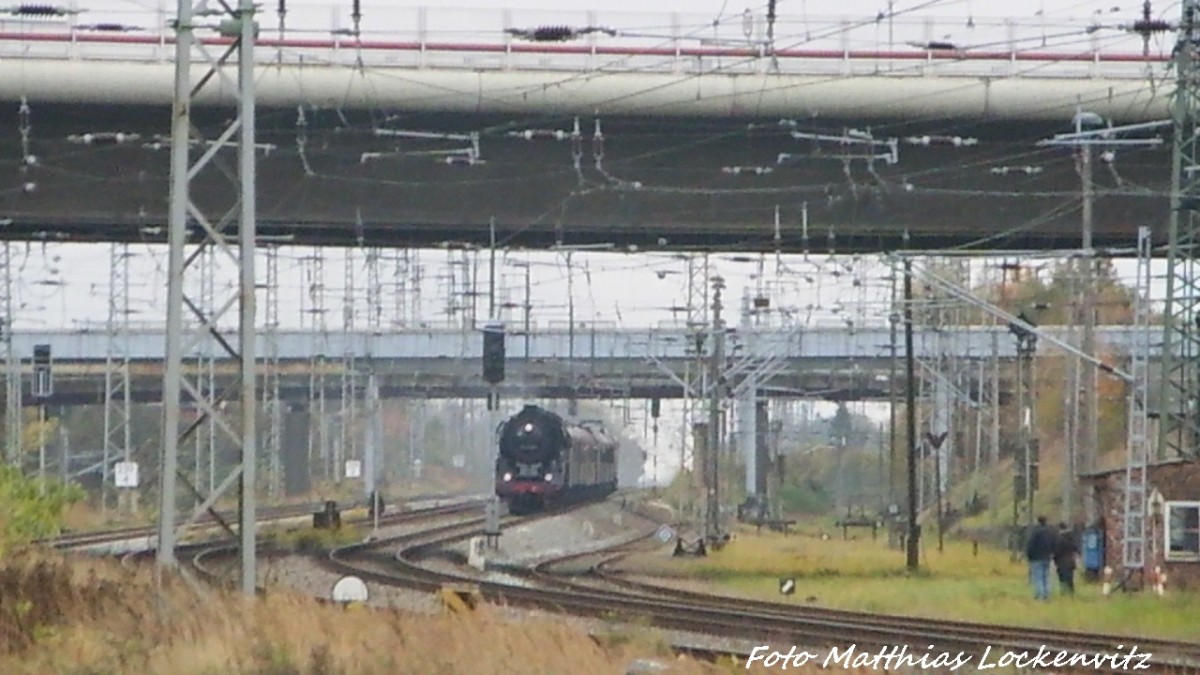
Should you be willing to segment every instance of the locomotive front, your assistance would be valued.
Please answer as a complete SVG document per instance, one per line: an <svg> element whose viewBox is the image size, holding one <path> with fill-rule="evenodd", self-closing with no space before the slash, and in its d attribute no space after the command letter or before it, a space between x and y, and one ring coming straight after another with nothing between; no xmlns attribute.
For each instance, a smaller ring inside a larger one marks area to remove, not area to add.
<svg viewBox="0 0 1200 675"><path fill-rule="evenodd" d="M496 464L496 494L509 503L510 511L516 513L532 511L544 506L546 499L559 491L564 483L563 466L564 450L570 446L570 440L563 421L558 415L534 405L528 405L501 425L499 436L499 451Z"/></svg>

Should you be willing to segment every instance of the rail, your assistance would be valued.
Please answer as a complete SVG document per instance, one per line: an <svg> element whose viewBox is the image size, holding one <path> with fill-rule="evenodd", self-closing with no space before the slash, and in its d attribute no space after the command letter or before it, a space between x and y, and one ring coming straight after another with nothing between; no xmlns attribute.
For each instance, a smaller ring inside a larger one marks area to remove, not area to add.
<svg viewBox="0 0 1200 675"><path fill-rule="evenodd" d="M824 635L824 626L844 626L845 634L840 636L834 631L831 646L853 642L860 630L879 637L893 632L895 641L881 643L888 646L907 643L920 650L931 642L953 645L975 655L989 647L1036 653L1040 646L1053 653L1060 650L1083 654L1120 652L1135 644L1141 653L1148 654L1147 665L1156 672L1193 673L1200 667L1200 643L1193 641L1102 634L1046 628L1031 628L909 616L897 616L813 606L798 607L792 604L712 594L629 578L613 569L613 565L636 550L638 544L654 543L652 531L644 537L604 549L581 552L544 559L532 566L525 575L540 582L546 582L563 592L624 594L651 602L657 597L666 605L680 603L693 607L696 614L742 613L773 624L810 624L821 627L809 635ZM594 563L581 572L575 562L595 558ZM1095 668L1100 672L1122 672L1115 664L1111 670L1102 666ZM559 574L553 571L558 567L565 568Z"/></svg>
<svg viewBox="0 0 1200 675"><path fill-rule="evenodd" d="M1112 652L1120 638L1056 631L1047 631L872 614L795 608L724 597L662 593L648 589L616 591L581 585L568 587L552 584L540 587L478 580L475 576L430 570L417 563L420 553L474 534L479 520L427 531L418 537L406 537L337 549L324 564L332 570L356 575L372 583L403 586L433 592L451 585L470 584L485 599L512 606L535 607L582 616L599 617L615 615L647 617L654 626L747 640L762 640L765 636L805 647L832 645L844 649L850 643L885 647L908 644L921 651L932 642L941 650L962 651L975 659L991 648L1037 653L1039 648L1086 651L1099 648ZM1195 672L1197 644L1173 641L1154 641L1165 651L1150 655L1156 672ZM1122 672L1117 668L1099 667L1091 672ZM398 546L400 550L393 556L379 550Z"/></svg>

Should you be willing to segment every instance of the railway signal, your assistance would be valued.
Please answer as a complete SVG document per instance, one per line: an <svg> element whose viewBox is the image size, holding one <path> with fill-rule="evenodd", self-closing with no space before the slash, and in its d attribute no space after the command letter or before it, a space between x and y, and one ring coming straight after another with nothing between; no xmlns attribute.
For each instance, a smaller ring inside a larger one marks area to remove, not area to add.
<svg viewBox="0 0 1200 675"><path fill-rule="evenodd" d="M42 399L49 399L53 394L53 382L51 352L51 346L47 344L39 344L34 346L33 361L34 366L32 388L33 398Z"/></svg>
<svg viewBox="0 0 1200 675"><path fill-rule="evenodd" d="M505 332L503 323L490 323L483 326L483 347L482 372L483 378L488 384L497 385L505 379Z"/></svg>

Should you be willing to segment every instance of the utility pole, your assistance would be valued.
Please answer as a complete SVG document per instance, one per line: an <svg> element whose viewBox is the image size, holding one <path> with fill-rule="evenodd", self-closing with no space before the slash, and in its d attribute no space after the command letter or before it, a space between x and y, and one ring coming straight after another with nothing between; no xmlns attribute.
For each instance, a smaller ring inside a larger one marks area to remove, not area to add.
<svg viewBox="0 0 1200 675"><path fill-rule="evenodd" d="M898 419L897 412L899 406L897 381L898 375L898 327L903 317L894 311L899 299L899 286L897 276L893 270L891 281L891 305L894 309L889 315L890 337L889 394L888 469L887 486L887 506L889 510L895 504L899 479L896 468L901 465L897 460L899 446L897 442Z"/></svg>
<svg viewBox="0 0 1200 675"><path fill-rule="evenodd" d="M18 465L22 460L23 417L21 357L15 351L13 345L13 332L15 328L15 308L14 271L12 265L12 244L6 241L0 244L0 272L4 276L0 280L0 309L3 313L0 325L0 345L5 363L5 462ZM21 138L22 154L20 169L22 183L26 185L36 185L31 174L38 162L31 149L32 113L26 97L22 97L18 112L18 127Z"/></svg>
<svg viewBox="0 0 1200 675"><path fill-rule="evenodd" d="M1034 494L1038 488L1038 453L1039 449L1034 414L1036 408L1034 398L1035 387L1033 381L1034 374L1033 363L1036 354L1037 334L1021 325L1013 323L1008 326L1017 341L1018 374L1017 378L1019 423L1022 458L1017 463L1014 478L1013 527L1013 551L1015 556L1019 546L1021 528L1029 528L1033 523ZM1033 322L1022 312L1019 316L1023 323L1033 327Z"/></svg>
<svg viewBox="0 0 1200 675"><path fill-rule="evenodd" d="M313 315L309 328L317 333L317 353L309 357L309 379L308 404L310 423L308 457L310 475L314 466L320 466L322 478L329 479L333 477L329 464L329 426L326 416L326 355L329 349L326 310L326 289L324 279L324 253L320 248L314 248L311 254L301 260L305 287L301 300L302 312Z"/></svg>
<svg viewBox="0 0 1200 675"><path fill-rule="evenodd" d="M1081 350L1089 354L1096 354L1095 334L1095 253L1093 247L1093 220L1094 204L1092 146L1085 144L1079 148L1079 163L1082 186L1081 192L1082 198L1081 212L1082 222L1081 244L1083 255L1082 294L1077 305L1082 316ZM1096 384L1095 373L1091 368L1081 373L1079 390L1081 401L1079 423L1074 429L1076 455L1071 463L1074 473L1070 474L1065 482L1072 483L1078 480L1078 476L1093 469L1099 452L1098 444ZM1093 519L1094 503L1086 499L1086 507L1089 522ZM1076 114L1076 132L1082 132L1081 114ZM1073 506L1069 500L1063 507L1069 511ZM1067 493L1068 500L1073 497L1073 493ZM1077 365L1082 371L1082 365L1076 360Z"/></svg>
<svg viewBox="0 0 1200 675"><path fill-rule="evenodd" d="M568 367L571 378L570 398L568 400L568 413L572 416L577 415L577 402L575 396L575 358L575 305L573 287L573 279L572 250L566 251L568 299Z"/></svg>
<svg viewBox="0 0 1200 675"><path fill-rule="evenodd" d="M686 329L688 337L688 348L692 353L685 366L684 409L680 448L680 470L691 465L693 479L681 487L679 511L683 520L692 516L695 508L694 491L696 485L703 486L705 469L701 462L695 431L701 420L701 412L704 402L701 397L705 389L707 368L704 357L708 322L708 258L706 254L686 256Z"/></svg>
<svg viewBox="0 0 1200 675"><path fill-rule="evenodd" d="M489 233L490 237L489 248L490 257L489 272L489 310L488 317L490 321L496 320L496 239L495 218L493 215L489 221Z"/></svg>
<svg viewBox="0 0 1200 675"><path fill-rule="evenodd" d="M1081 180L1081 256L1075 263L1079 294L1075 297L1073 325L1082 326L1078 350L1087 355L1096 355L1095 330L1096 259L1093 240L1094 212L1094 149L1101 148L1101 160L1111 165L1116 159L1117 147L1148 147L1162 145L1162 138L1122 138L1121 134L1165 128L1170 122L1160 121L1113 127L1097 114L1077 108L1073 121L1075 129L1073 133L1058 135L1038 143L1039 147L1069 147L1075 150L1078 170ZM1068 436L1068 479L1064 481L1063 512L1069 518L1074 511L1075 487L1080 475L1095 469L1100 446L1097 421L1096 370L1085 368L1078 358L1072 357L1070 432ZM1087 521L1094 520L1095 503L1090 500L1084 500Z"/></svg>
<svg viewBox="0 0 1200 675"><path fill-rule="evenodd" d="M21 441L23 434L22 425L22 389L21 360L13 346L13 333L15 321L12 267L12 244L4 241L0 246L0 264L3 268L0 283L0 311L4 311L0 326L0 345L5 363L5 461L10 464L18 464L22 459Z"/></svg>
<svg viewBox="0 0 1200 675"><path fill-rule="evenodd" d="M278 331L279 327L278 266L279 249L277 245L269 245L266 251L265 315L264 334L266 351L265 386L265 404L266 420L268 425L265 444L268 455L268 495L271 500L278 500L282 497L283 479L282 437L283 403L280 390L280 369Z"/></svg>
<svg viewBox="0 0 1200 675"><path fill-rule="evenodd" d="M567 267L568 305L568 356L569 360L573 365L574 359L574 351L575 343L574 339L575 323L573 283L573 274L572 255L573 251L567 250L565 256Z"/></svg>
<svg viewBox="0 0 1200 675"><path fill-rule="evenodd" d="M707 464L705 534L711 538L720 534L720 500L719 488L720 466L719 459L722 445L721 400L724 388L724 380L722 376L724 361L724 324L721 316L722 304L721 300L722 292L725 287L724 280L721 276L713 276L712 281L713 296L712 341L713 346L709 378L709 423L708 427L709 439L706 455Z"/></svg>
<svg viewBox="0 0 1200 675"><path fill-rule="evenodd" d="M904 262L904 307L903 314L905 329L906 385L907 481L907 518L906 561L908 569L916 571L919 566L919 547L920 529L917 523L917 489L916 392L917 382L915 372L915 361L913 327L913 312L912 265L911 260L906 258Z"/></svg>
<svg viewBox="0 0 1200 675"><path fill-rule="evenodd" d="M255 329L256 175L254 46L256 34L255 7L252 0L241 0L235 8L225 5L230 17L219 25L223 37L234 39L233 46L213 65L194 90L191 74L195 26L192 0L178 0L176 22L175 81L171 139L171 182L168 224L168 299L163 394L164 405L157 558L160 568L178 568L175 550L177 538L177 488L181 482L195 494L197 487L178 475L178 448L197 427L196 423L180 432L181 399L186 395L196 399L204 418L220 418L224 413L197 395L195 386L183 376L182 361L195 341L184 339L184 311L196 308L184 295L184 275L195 256L185 256L189 221L197 221L204 235L200 247L214 246L222 250L239 265L237 302L219 303L211 316L198 316L207 331L217 336L217 324L225 308L239 307L237 348L225 341L220 341L238 365L238 423L220 425L241 451L240 463L184 522L189 525L220 498L232 485L239 484L241 576L243 593L253 595L256 590L255 520L256 438L257 395L255 361ZM238 170L232 212L236 217L205 217L191 199L191 180L213 159L224 143L211 146L192 164L189 157L194 133L191 117L193 99L235 52L237 56L237 115L222 139L238 134ZM237 222L236 249L223 229L230 222Z"/></svg>
<svg viewBox="0 0 1200 675"><path fill-rule="evenodd" d="M382 437L382 406L379 396L375 359L377 336L382 332L383 298L383 289L380 277L380 249L372 247L365 250L366 276L367 333L365 343L365 356L367 364L367 382L364 390L365 424L362 452L364 494L371 502L374 523L373 530L378 531L379 507L378 480L381 474L379 448Z"/></svg>
<svg viewBox="0 0 1200 675"><path fill-rule="evenodd" d="M531 300L531 272L529 264L525 263L525 294L523 310L523 328L524 356L527 361L530 357L531 323L531 313L532 309Z"/></svg>
<svg viewBox="0 0 1200 675"><path fill-rule="evenodd" d="M334 474L338 483L347 476L347 461L355 457L357 414L357 398L358 394L357 377L357 355L352 343L344 343L341 371L341 395L339 403L340 432L334 455ZM356 262L353 249L347 248L344 252L342 315L343 313L343 336L354 336L356 329L357 290L354 269Z"/></svg>

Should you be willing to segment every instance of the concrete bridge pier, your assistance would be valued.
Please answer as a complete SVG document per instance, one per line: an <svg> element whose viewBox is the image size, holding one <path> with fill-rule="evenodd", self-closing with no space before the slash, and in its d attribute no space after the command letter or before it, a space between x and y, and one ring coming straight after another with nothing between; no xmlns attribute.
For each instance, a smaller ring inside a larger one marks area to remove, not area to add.
<svg viewBox="0 0 1200 675"><path fill-rule="evenodd" d="M757 433L756 394L755 387L750 386L737 395L735 402L737 425L737 447L741 453L745 468L745 489L747 498L760 494L759 489L757 458Z"/></svg>

